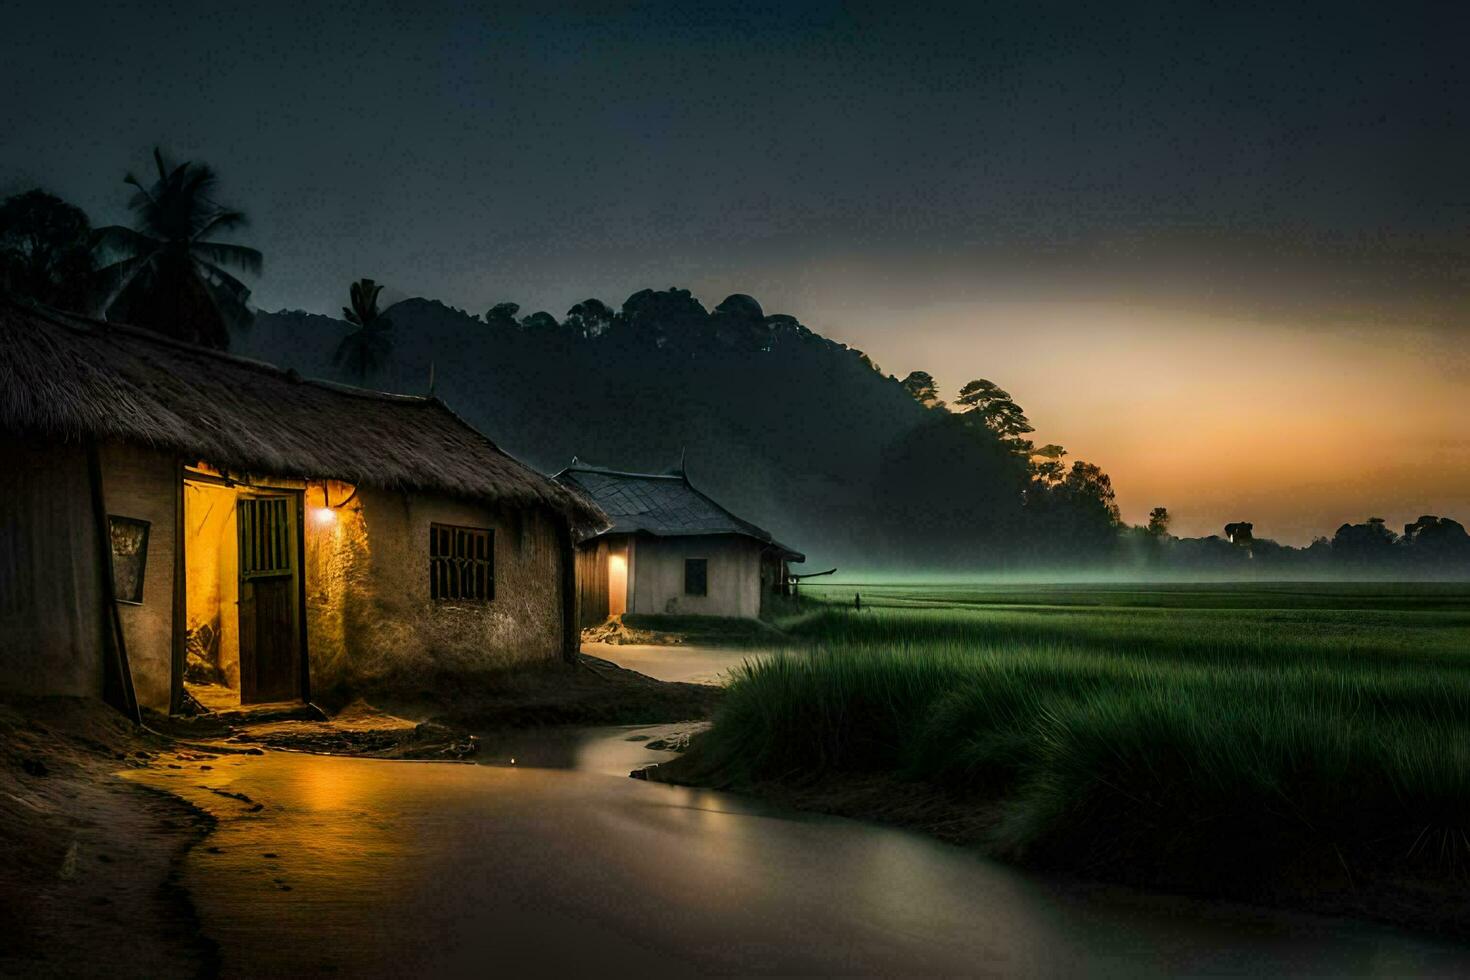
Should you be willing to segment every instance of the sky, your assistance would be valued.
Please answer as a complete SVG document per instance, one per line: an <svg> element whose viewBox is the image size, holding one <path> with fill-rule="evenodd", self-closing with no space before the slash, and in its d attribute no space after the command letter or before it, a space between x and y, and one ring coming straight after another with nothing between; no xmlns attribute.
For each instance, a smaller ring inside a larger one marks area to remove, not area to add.
<svg viewBox="0 0 1470 980"><path fill-rule="evenodd" d="M1167 505L1179 533L1213 533L1230 520L1253 520L1257 535L1297 543L1373 515L1398 525L1426 512L1470 518L1470 60L1462 56L1470 15L1460 4L1363 3L682 4L261 3L21 3L9 5L0 46L0 195L41 185L86 209L97 224L126 220L124 172L144 169L153 144L222 172L222 198L253 218L239 238L267 255L254 297L260 308L336 312L353 278L374 276L394 299L422 294L477 313L504 299L558 314L588 295L616 304L638 288L689 287L709 306L738 291L870 354L887 372L931 371L948 397L975 376L1000 382L1024 406L1042 438L1110 472L1126 520Z"/></svg>

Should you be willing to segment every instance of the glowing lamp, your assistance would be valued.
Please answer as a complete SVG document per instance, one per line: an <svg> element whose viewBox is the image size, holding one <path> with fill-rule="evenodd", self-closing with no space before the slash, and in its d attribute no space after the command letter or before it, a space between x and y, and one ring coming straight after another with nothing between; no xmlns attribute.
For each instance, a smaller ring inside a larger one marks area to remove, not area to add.
<svg viewBox="0 0 1470 980"><path fill-rule="evenodd" d="M337 519L337 515L334 509L326 507L312 508L312 518L318 525L327 526L334 524Z"/></svg>

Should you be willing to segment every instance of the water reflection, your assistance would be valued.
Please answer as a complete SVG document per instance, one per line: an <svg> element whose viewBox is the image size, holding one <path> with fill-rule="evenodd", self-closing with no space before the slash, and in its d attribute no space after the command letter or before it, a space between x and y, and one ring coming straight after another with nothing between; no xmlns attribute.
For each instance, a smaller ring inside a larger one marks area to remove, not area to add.
<svg viewBox="0 0 1470 980"><path fill-rule="evenodd" d="M587 974L792 973L1104 974L1251 973L1385 974L1470 972L1468 951L1365 925L1065 887L1035 879L919 836L843 820L787 813L755 800L626 779L626 757L656 756L628 738L647 729L612 729L591 733L545 733L502 740L489 755L516 753L516 766L397 763L281 753L219 759L212 771L146 770L131 776L177 793L219 815L218 829L188 860L185 879L208 933L220 943L225 976L305 974L477 976L508 971ZM560 768L531 767L531 760L553 760Z"/></svg>
<svg viewBox="0 0 1470 980"><path fill-rule="evenodd" d="M555 728L485 733L479 736L480 748L475 759L482 765L574 770L623 777L633 770L668 761L676 757L677 753L647 746L694 732L704 727L703 723L690 722L670 725L640 726L612 726L593 728Z"/></svg>

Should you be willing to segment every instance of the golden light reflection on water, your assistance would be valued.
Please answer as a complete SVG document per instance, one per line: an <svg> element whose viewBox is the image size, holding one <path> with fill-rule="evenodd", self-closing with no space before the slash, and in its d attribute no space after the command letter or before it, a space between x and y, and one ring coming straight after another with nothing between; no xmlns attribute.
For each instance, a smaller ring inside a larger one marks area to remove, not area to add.
<svg viewBox="0 0 1470 980"><path fill-rule="evenodd" d="M184 879L206 930L221 945L223 975L483 976L489 973L842 973L1111 972L1132 975L1229 967L1234 972L1358 972L1470 965L1470 957L1393 938L1390 957L1361 924L1286 945L1223 917L1203 926L1159 909L1114 908L1073 899L1006 869L916 835L818 816L794 814L729 794L639 782L595 772L379 761L272 752L260 757L220 757L209 769L136 769L125 776L178 794L217 815L216 831L189 855Z"/></svg>
<svg viewBox="0 0 1470 980"><path fill-rule="evenodd" d="M375 772L365 767L324 766L303 772L300 779L300 799L305 806L313 810L324 811L350 811L363 802L364 798L378 791L381 780Z"/></svg>

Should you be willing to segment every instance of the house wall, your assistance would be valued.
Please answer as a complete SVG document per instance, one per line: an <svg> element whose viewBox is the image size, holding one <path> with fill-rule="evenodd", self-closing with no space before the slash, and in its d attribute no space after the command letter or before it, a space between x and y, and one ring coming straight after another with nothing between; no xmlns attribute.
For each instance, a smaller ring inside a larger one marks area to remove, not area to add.
<svg viewBox="0 0 1470 980"><path fill-rule="evenodd" d="M0 692L31 695L101 696L103 687L104 625L98 543L85 450L79 445L47 445L0 435L0 576Z"/></svg>
<svg viewBox="0 0 1470 980"><path fill-rule="evenodd" d="M629 612L647 615L699 615L724 617L757 618L761 610L760 577L761 544L751 539L735 536L639 537L633 543L629 564ZM688 596L684 594L684 559L702 557L708 560L708 595Z"/></svg>
<svg viewBox="0 0 1470 980"><path fill-rule="evenodd" d="M110 441L102 446L100 454L106 510L109 515L150 521L142 604L119 603L118 608L138 705L167 712L170 700L172 666L173 606L178 462L174 456L158 451Z"/></svg>
<svg viewBox="0 0 1470 980"><path fill-rule="evenodd" d="M493 507L433 493L408 493L362 488L349 504L335 510L333 520L320 520L321 496L315 488L308 493L307 540L308 637L314 691L329 691L339 686L402 679L429 683L437 672L472 672L519 663L555 660L562 656L562 560L554 517L541 511ZM429 543L431 522L494 530L494 598L484 602L436 601L429 596Z"/></svg>
<svg viewBox="0 0 1470 980"><path fill-rule="evenodd" d="M306 490L305 561L307 644L313 690L325 690L354 676L353 665L349 660L349 626L355 627L353 634L371 628L379 614L374 613L374 588L371 564L372 553L360 495L354 495L352 486L330 481L324 491L321 484L314 484Z"/></svg>
<svg viewBox="0 0 1470 980"><path fill-rule="evenodd" d="M347 681L410 677L430 680L436 672L473 671L512 664L560 659L563 651L563 560L556 516L544 511L492 507L437 494L363 489L343 507L323 508L319 482L307 487L305 532L308 651L314 692ZM33 445L0 436L5 466L0 468L0 691L97 697L102 691L104 640L101 567L85 450L80 446ZM196 485L181 488L177 459L153 450L108 443L100 451L106 513L150 522L142 604L118 604L138 704L167 711L171 692L177 493L185 494L186 626L218 620L222 663L230 685L238 685L237 551L234 490ZM496 596L485 603L434 601L429 596L429 527L432 522L493 529ZM343 501L352 489L333 483L329 499Z"/></svg>

